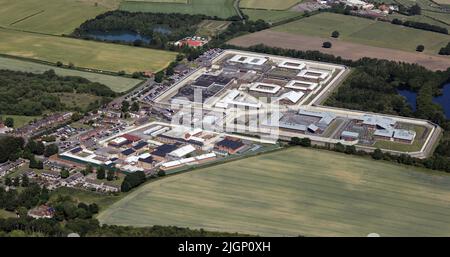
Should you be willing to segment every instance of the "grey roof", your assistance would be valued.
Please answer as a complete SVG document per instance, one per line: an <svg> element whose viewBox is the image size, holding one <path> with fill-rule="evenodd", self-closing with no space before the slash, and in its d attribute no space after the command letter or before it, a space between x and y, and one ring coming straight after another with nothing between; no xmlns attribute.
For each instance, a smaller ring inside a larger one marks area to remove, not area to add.
<svg viewBox="0 0 450 257"><path fill-rule="evenodd" d="M380 136L387 137L391 138L394 132L392 129L377 129L376 131L375 129L374 136Z"/></svg>
<svg viewBox="0 0 450 257"><path fill-rule="evenodd" d="M388 129L392 127L395 123L395 122L393 119L385 117L369 115L364 115L362 119L363 120L363 124L367 125L378 126L384 129Z"/></svg>
<svg viewBox="0 0 450 257"><path fill-rule="evenodd" d="M279 125L280 128L290 129L304 131L308 130L306 129L308 128L304 125L291 123L285 122L281 122L280 120Z"/></svg>
<svg viewBox="0 0 450 257"><path fill-rule="evenodd" d="M336 117L333 113L323 112L316 112L304 110L300 109L298 113L298 114L303 115L317 117L321 118L319 122L319 124L325 125L329 125Z"/></svg>
<svg viewBox="0 0 450 257"><path fill-rule="evenodd" d="M315 132L316 131L320 128L316 126L317 125L311 124L308 126L308 129Z"/></svg>
<svg viewBox="0 0 450 257"><path fill-rule="evenodd" d="M357 138L359 137L359 133L355 132L347 131L343 131L341 134L341 136L348 137Z"/></svg>
<svg viewBox="0 0 450 257"><path fill-rule="evenodd" d="M395 131L394 129L394 133L393 137L397 139L399 139L413 141L416 135L416 133L417 132L408 130L400 129L396 129Z"/></svg>

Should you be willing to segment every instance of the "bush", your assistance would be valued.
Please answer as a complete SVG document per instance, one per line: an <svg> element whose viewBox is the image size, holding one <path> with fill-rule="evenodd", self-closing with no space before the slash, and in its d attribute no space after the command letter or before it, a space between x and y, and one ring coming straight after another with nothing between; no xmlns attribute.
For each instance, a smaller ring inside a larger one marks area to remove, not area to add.
<svg viewBox="0 0 450 257"><path fill-rule="evenodd" d="M333 31L331 35L331 37L336 38L338 38L340 35L341 34L337 31Z"/></svg>
<svg viewBox="0 0 450 257"><path fill-rule="evenodd" d="M422 45L418 45L416 49L417 52L423 52L424 50L424 46Z"/></svg>
<svg viewBox="0 0 450 257"><path fill-rule="evenodd" d="M332 47L332 43L327 41L328 42L324 42L322 46L324 48L331 48Z"/></svg>

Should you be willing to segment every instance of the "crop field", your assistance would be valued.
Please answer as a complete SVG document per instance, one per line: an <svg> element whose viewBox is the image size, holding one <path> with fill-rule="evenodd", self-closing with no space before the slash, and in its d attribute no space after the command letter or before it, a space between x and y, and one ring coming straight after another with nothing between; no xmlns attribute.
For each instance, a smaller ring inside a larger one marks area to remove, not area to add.
<svg viewBox="0 0 450 257"><path fill-rule="evenodd" d="M232 16L237 15L236 11L233 6L234 0L190 0L187 4L177 3L170 1L157 2L139 1L123 1L120 5L120 10L135 12L149 12L174 13L197 14L204 14L210 16L217 16L222 18L226 18Z"/></svg>
<svg viewBox="0 0 450 257"><path fill-rule="evenodd" d="M0 0L0 26L15 29L56 35L65 34L69 34L82 23L87 20L107 11L112 10L117 8L120 0L47 0L43 1L29 0Z"/></svg>
<svg viewBox="0 0 450 257"><path fill-rule="evenodd" d="M0 69L6 69L16 71L28 72L35 73L42 73L51 69L54 70L57 75L64 76L76 76L85 78L91 81L96 82L103 84L107 86L116 92L124 92L134 87L141 82L141 80L116 76L109 75L96 73L86 72L76 70L61 68L57 67L33 62L20 60L11 58L0 57Z"/></svg>
<svg viewBox="0 0 450 257"><path fill-rule="evenodd" d="M432 53L437 53L441 47L445 46L450 40L450 36L448 35L399 26L384 22L379 22L372 20L351 16L342 15L330 13L323 13L316 15L276 27L272 30L283 32L312 36L317 36L323 38L329 38L332 32L336 29L340 34L339 40L375 46L415 52L416 47L421 44L425 46L425 52Z"/></svg>
<svg viewBox="0 0 450 257"><path fill-rule="evenodd" d="M58 60L65 64L72 63L77 67L89 68L110 71L125 71L129 73L137 71L158 71L166 67L176 56L175 52L148 49L116 44L105 43L61 37L42 35L38 34L0 29L0 53L9 55L41 60L56 63Z"/></svg>
<svg viewBox="0 0 450 257"><path fill-rule="evenodd" d="M172 225L210 230L237 232L270 236L363 236L375 232L383 236L450 236L450 175L443 173L428 171L408 166L401 166L390 163L330 152L303 148L291 148L285 150L236 161L165 178L142 186L108 208L97 216L102 223L139 226L159 225Z"/></svg>
<svg viewBox="0 0 450 257"><path fill-rule="evenodd" d="M291 11L267 10L251 9L242 9L242 12L246 15L248 15L250 20L256 20L261 19L265 21L270 23L274 23L303 15L303 12Z"/></svg>
<svg viewBox="0 0 450 257"><path fill-rule="evenodd" d="M285 10L295 5L296 4L301 2L301 0L242 0L240 3L240 7L242 8L257 9L278 10Z"/></svg>

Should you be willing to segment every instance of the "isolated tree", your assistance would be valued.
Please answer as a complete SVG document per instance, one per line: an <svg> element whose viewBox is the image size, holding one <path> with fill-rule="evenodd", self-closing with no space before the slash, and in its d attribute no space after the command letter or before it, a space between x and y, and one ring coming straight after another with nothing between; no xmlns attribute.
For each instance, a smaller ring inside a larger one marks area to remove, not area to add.
<svg viewBox="0 0 450 257"><path fill-rule="evenodd" d="M103 167L99 167L97 170L97 179L101 180L105 179L105 169Z"/></svg>
<svg viewBox="0 0 450 257"><path fill-rule="evenodd" d="M47 145L45 148L44 156L47 157L49 157L58 153L59 149L57 145L55 144L49 144L51 145Z"/></svg>
<svg viewBox="0 0 450 257"><path fill-rule="evenodd" d="M11 186L12 184L12 182L11 178L7 177L6 179L5 177L5 185L7 186Z"/></svg>
<svg viewBox="0 0 450 257"><path fill-rule="evenodd" d="M345 152L345 147L342 143L338 142L335 146L334 149L335 151L340 152Z"/></svg>
<svg viewBox="0 0 450 257"><path fill-rule="evenodd" d="M14 119L10 117L7 117L4 122L4 125L11 128L14 127Z"/></svg>
<svg viewBox="0 0 450 257"><path fill-rule="evenodd" d="M384 156L382 151L378 148L376 149L375 149L373 153L371 155L373 159L378 160L379 160L383 159L383 155Z"/></svg>
<svg viewBox="0 0 450 257"><path fill-rule="evenodd" d="M69 175L69 171L63 168L60 173L61 178L66 179L64 178L68 178L70 174Z"/></svg>
<svg viewBox="0 0 450 257"><path fill-rule="evenodd" d="M60 67L63 66L63 63L59 61L57 61L56 64L56 66Z"/></svg>
<svg viewBox="0 0 450 257"><path fill-rule="evenodd" d="M12 185L16 187L20 186L20 178L19 177L15 177L13 180L12 184L14 184Z"/></svg>
<svg viewBox="0 0 450 257"><path fill-rule="evenodd" d="M123 112L128 112L130 107L130 105L128 101L124 100L122 103L121 110Z"/></svg>
<svg viewBox="0 0 450 257"><path fill-rule="evenodd" d="M340 35L341 34L337 31L333 31L331 35L333 38L338 38Z"/></svg>
<svg viewBox="0 0 450 257"><path fill-rule="evenodd" d="M179 53L176 57L176 61L179 62L183 60L185 56L184 55L180 53L180 55Z"/></svg>
<svg viewBox="0 0 450 257"><path fill-rule="evenodd" d="M331 48L332 47L332 43L327 41L328 42L324 42L322 46L324 48Z"/></svg>
<svg viewBox="0 0 450 257"><path fill-rule="evenodd" d="M140 108L139 103L135 101L131 106L130 111L134 112L138 112Z"/></svg>
<svg viewBox="0 0 450 257"><path fill-rule="evenodd" d="M311 142L310 138L302 138L300 141L300 145L304 147L309 147L311 146Z"/></svg>
<svg viewBox="0 0 450 257"><path fill-rule="evenodd" d="M416 4L410 7L408 11L409 14L412 15L421 15L421 8L416 2Z"/></svg>
<svg viewBox="0 0 450 257"><path fill-rule="evenodd" d="M112 181L114 179L115 175L114 171L110 170L108 170L107 175L107 177L106 177L108 181Z"/></svg>
<svg viewBox="0 0 450 257"><path fill-rule="evenodd" d="M28 187L29 183L29 180L27 175L25 174L23 174L22 177L22 181L21 186L24 187Z"/></svg>
<svg viewBox="0 0 450 257"><path fill-rule="evenodd" d="M158 71L155 75L155 82L160 83L163 81L164 77L164 74L161 70L159 73Z"/></svg>
<svg viewBox="0 0 450 257"><path fill-rule="evenodd" d="M424 50L424 46L422 45L418 45L416 49L416 51L421 52L425 51Z"/></svg>

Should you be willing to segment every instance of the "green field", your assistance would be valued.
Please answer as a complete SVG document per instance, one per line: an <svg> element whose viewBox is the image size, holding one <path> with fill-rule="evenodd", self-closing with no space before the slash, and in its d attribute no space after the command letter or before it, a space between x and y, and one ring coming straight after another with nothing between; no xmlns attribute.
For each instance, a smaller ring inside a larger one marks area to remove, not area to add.
<svg viewBox="0 0 450 257"><path fill-rule="evenodd" d="M123 45L98 42L61 37L42 35L38 34L0 29L0 53L10 55L42 60L55 63L59 60L65 64L72 63L78 67L90 68L109 71L125 71L129 73L137 71L158 71L166 67L175 57L177 53L165 51L141 48Z"/></svg>
<svg viewBox="0 0 450 257"><path fill-rule="evenodd" d="M146 226L158 224L272 236L286 235L291 236L303 235L310 236L363 236L375 232L383 236L450 236L450 178L448 174L406 166L325 151L301 148L291 148L285 150L236 161L169 177L144 185L107 209L98 216L102 223L139 226Z"/></svg>
<svg viewBox="0 0 450 257"><path fill-rule="evenodd" d="M278 22L303 15L303 12L289 11L265 10L249 9L242 9L243 13L246 15L248 15L250 20L256 20L261 19L265 21L270 23L274 23Z"/></svg>
<svg viewBox="0 0 450 257"><path fill-rule="evenodd" d="M116 76L99 74L100 73L85 72L76 70L61 68L53 66L27 61L20 60L11 58L0 57L0 69L5 69L17 71L36 73L42 73L51 69L53 69L57 75L64 76L77 76L85 78L91 81L100 83L110 87L113 91L118 92L123 92L128 90L134 87L141 82L141 80Z"/></svg>
<svg viewBox="0 0 450 257"><path fill-rule="evenodd" d="M12 212L7 211L2 209L0 209L0 218L4 219L9 218L15 218L16 216L16 214Z"/></svg>
<svg viewBox="0 0 450 257"><path fill-rule="evenodd" d="M422 126L405 124L403 124L397 128L412 130L416 132L416 136L414 140L411 144L407 144L398 142L387 141L381 140L377 141L373 146L377 148L390 150L406 152L416 152L421 150L426 139L429 134L429 130Z"/></svg>
<svg viewBox="0 0 450 257"><path fill-rule="evenodd" d="M236 11L233 6L234 0L190 0L188 4L176 3L165 1L161 2L135 1L123 1L120 5L120 10L135 12L149 12L174 13L197 14L204 14L210 16L217 16L222 18L226 18L232 16L237 15Z"/></svg>
<svg viewBox="0 0 450 257"><path fill-rule="evenodd" d="M257 9L278 10L285 10L295 5L296 4L301 2L301 0L241 0L240 3L240 7L242 8Z"/></svg>
<svg viewBox="0 0 450 257"><path fill-rule="evenodd" d="M376 21L352 16L329 13L323 13L272 28L273 30L295 34L314 36L329 38L332 32L336 29L340 34L339 40L381 47L410 51L415 51L416 47L421 44L425 46L425 52L433 53L437 53L441 47L445 46L450 40L450 36L442 34L394 25L389 23Z"/></svg>
<svg viewBox="0 0 450 257"><path fill-rule="evenodd" d="M60 35L61 34L69 34L82 23L87 20L107 11L117 8L120 0L47 0L43 1L29 0L0 0L0 26L10 28L21 30Z"/></svg>
<svg viewBox="0 0 450 257"><path fill-rule="evenodd" d="M14 115L0 115L3 119L9 118L7 117L13 118L14 122L14 128L19 128L29 124L32 121L36 119L40 119L42 117L38 116L32 116Z"/></svg>
<svg viewBox="0 0 450 257"><path fill-rule="evenodd" d="M50 201L54 201L58 196L71 196L75 200L79 202L83 202L89 204L94 203L98 204L101 210L106 208L123 197L124 193L117 196L113 195L107 195L95 192L88 191L70 188L65 187L61 187L51 192L50 197Z"/></svg>

